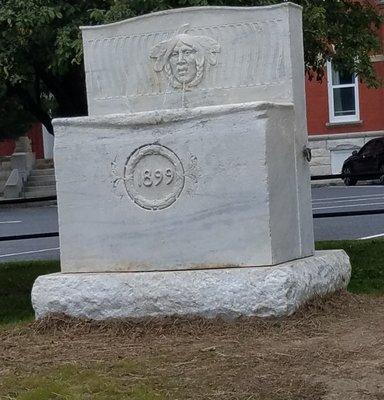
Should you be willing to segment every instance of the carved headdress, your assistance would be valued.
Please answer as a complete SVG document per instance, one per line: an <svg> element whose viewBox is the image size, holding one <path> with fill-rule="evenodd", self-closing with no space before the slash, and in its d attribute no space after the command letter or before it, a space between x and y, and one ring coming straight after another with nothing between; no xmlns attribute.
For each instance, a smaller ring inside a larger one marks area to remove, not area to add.
<svg viewBox="0 0 384 400"><path fill-rule="evenodd" d="M220 46L215 39L205 36L196 36L185 33L188 29L189 23L179 28L175 35L171 38L156 45L152 49L150 55L151 58L156 59L154 66L154 70L157 72L165 71L172 86L176 88L182 88L186 89L198 85L203 78L206 69L209 65L213 66L217 64L217 55L220 51ZM181 82L172 70L170 63L170 58L175 48L180 43L186 45L192 48L196 51L194 60L196 64L196 74L189 82L185 83Z"/></svg>

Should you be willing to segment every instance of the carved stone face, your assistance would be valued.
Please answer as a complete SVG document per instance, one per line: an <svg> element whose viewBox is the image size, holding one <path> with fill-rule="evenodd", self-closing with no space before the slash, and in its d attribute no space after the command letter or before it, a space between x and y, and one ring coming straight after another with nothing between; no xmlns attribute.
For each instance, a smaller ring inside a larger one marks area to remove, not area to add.
<svg viewBox="0 0 384 400"><path fill-rule="evenodd" d="M196 76L197 72L196 58L197 54L197 50L191 46L180 41L178 41L171 53L169 57L169 62L173 76L181 83L184 84L190 83Z"/></svg>
<svg viewBox="0 0 384 400"><path fill-rule="evenodd" d="M188 90L196 86L203 80L204 76L210 67L217 65L217 55L220 51L220 46L215 39L205 36L197 36L185 33L189 25L184 25L179 29L179 33L169 39L156 44L151 50L149 57L156 60L153 67L156 72L164 72L169 82L170 86L177 89Z"/></svg>

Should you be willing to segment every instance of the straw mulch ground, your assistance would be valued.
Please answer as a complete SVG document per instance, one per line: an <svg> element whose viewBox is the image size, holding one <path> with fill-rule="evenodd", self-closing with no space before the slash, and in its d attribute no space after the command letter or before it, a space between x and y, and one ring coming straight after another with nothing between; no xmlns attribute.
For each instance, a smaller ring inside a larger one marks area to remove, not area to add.
<svg viewBox="0 0 384 400"><path fill-rule="evenodd" d="M317 299L292 317L279 320L242 319L234 321L171 318L103 323L75 320L60 316L22 326L9 327L0 331L0 399L7 399L151 399L290 400L384 400L384 297L360 296L342 293L324 300Z"/></svg>

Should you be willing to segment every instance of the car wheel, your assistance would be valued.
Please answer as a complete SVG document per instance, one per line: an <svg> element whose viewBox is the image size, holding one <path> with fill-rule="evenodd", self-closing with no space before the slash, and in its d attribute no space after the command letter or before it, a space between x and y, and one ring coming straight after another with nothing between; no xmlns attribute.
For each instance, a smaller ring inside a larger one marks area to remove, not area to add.
<svg viewBox="0 0 384 400"><path fill-rule="evenodd" d="M346 186L352 186L356 185L357 181L357 179L352 177L344 177L343 180ZM352 172L350 168L349 167L345 167L344 169L343 167L342 173L348 175L352 174Z"/></svg>

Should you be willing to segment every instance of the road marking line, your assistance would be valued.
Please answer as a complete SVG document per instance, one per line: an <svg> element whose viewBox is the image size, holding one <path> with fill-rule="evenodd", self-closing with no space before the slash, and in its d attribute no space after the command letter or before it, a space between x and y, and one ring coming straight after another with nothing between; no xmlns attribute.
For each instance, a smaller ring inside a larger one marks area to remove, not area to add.
<svg viewBox="0 0 384 400"><path fill-rule="evenodd" d="M316 199L312 199L313 202L319 201L338 200L346 199L361 198L367 198L384 196L384 193L381 194L377 193L378 194L365 195L361 195L342 197L324 198Z"/></svg>
<svg viewBox="0 0 384 400"><path fill-rule="evenodd" d="M376 198L363 198L344 200L333 200L320 202L318 201L313 201L312 204L315 205L319 205L329 203L341 203L354 202L365 201L380 200L384 200L384 196L380 196Z"/></svg>
<svg viewBox="0 0 384 400"><path fill-rule="evenodd" d="M38 253L46 252L51 251L59 250L61 248L57 247L56 248L42 249L41 250L29 251L17 253L12 253L8 254L0 255L0 258L9 257L13 256L22 255Z"/></svg>
<svg viewBox="0 0 384 400"><path fill-rule="evenodd" d="M366 188L377 188L381 187L382 189L383 185L378 184L376 185L358 185L354 187L355 189Z"/></svg>
<svg viewBox="0 0 384 400"><path fill-rule="evenodd" d="M383 185L377 184L369 184L365 185L357 185L352 187L342 186L328 186L327 188L334 190L342 189L343 190L351 190L363 188L363 189L378 188L383 188Z"/></svg>
<svg viewBox="0 0 384 400"><path fill-rule="evenodd" d="M330 209L341 208L361 207L364 206L382 205L384 205L384 203L370 203L366 204L360 204L350 205L332 206L323 207L311 208L314 210Z"/></svg>
<svg viewBox="0 0 384 400"><path fill-rule="evenodd" d="M0 224L13 224L20 223L23 221L0 221Z"/></svg>
<svg viewBox="0 0 384 400"><path fill-rule="evenodd" d="M375 235L364 237L358 239L360 240L366 240L380 237L384 237L384 233L382 233L380 234Z"/></svg>

